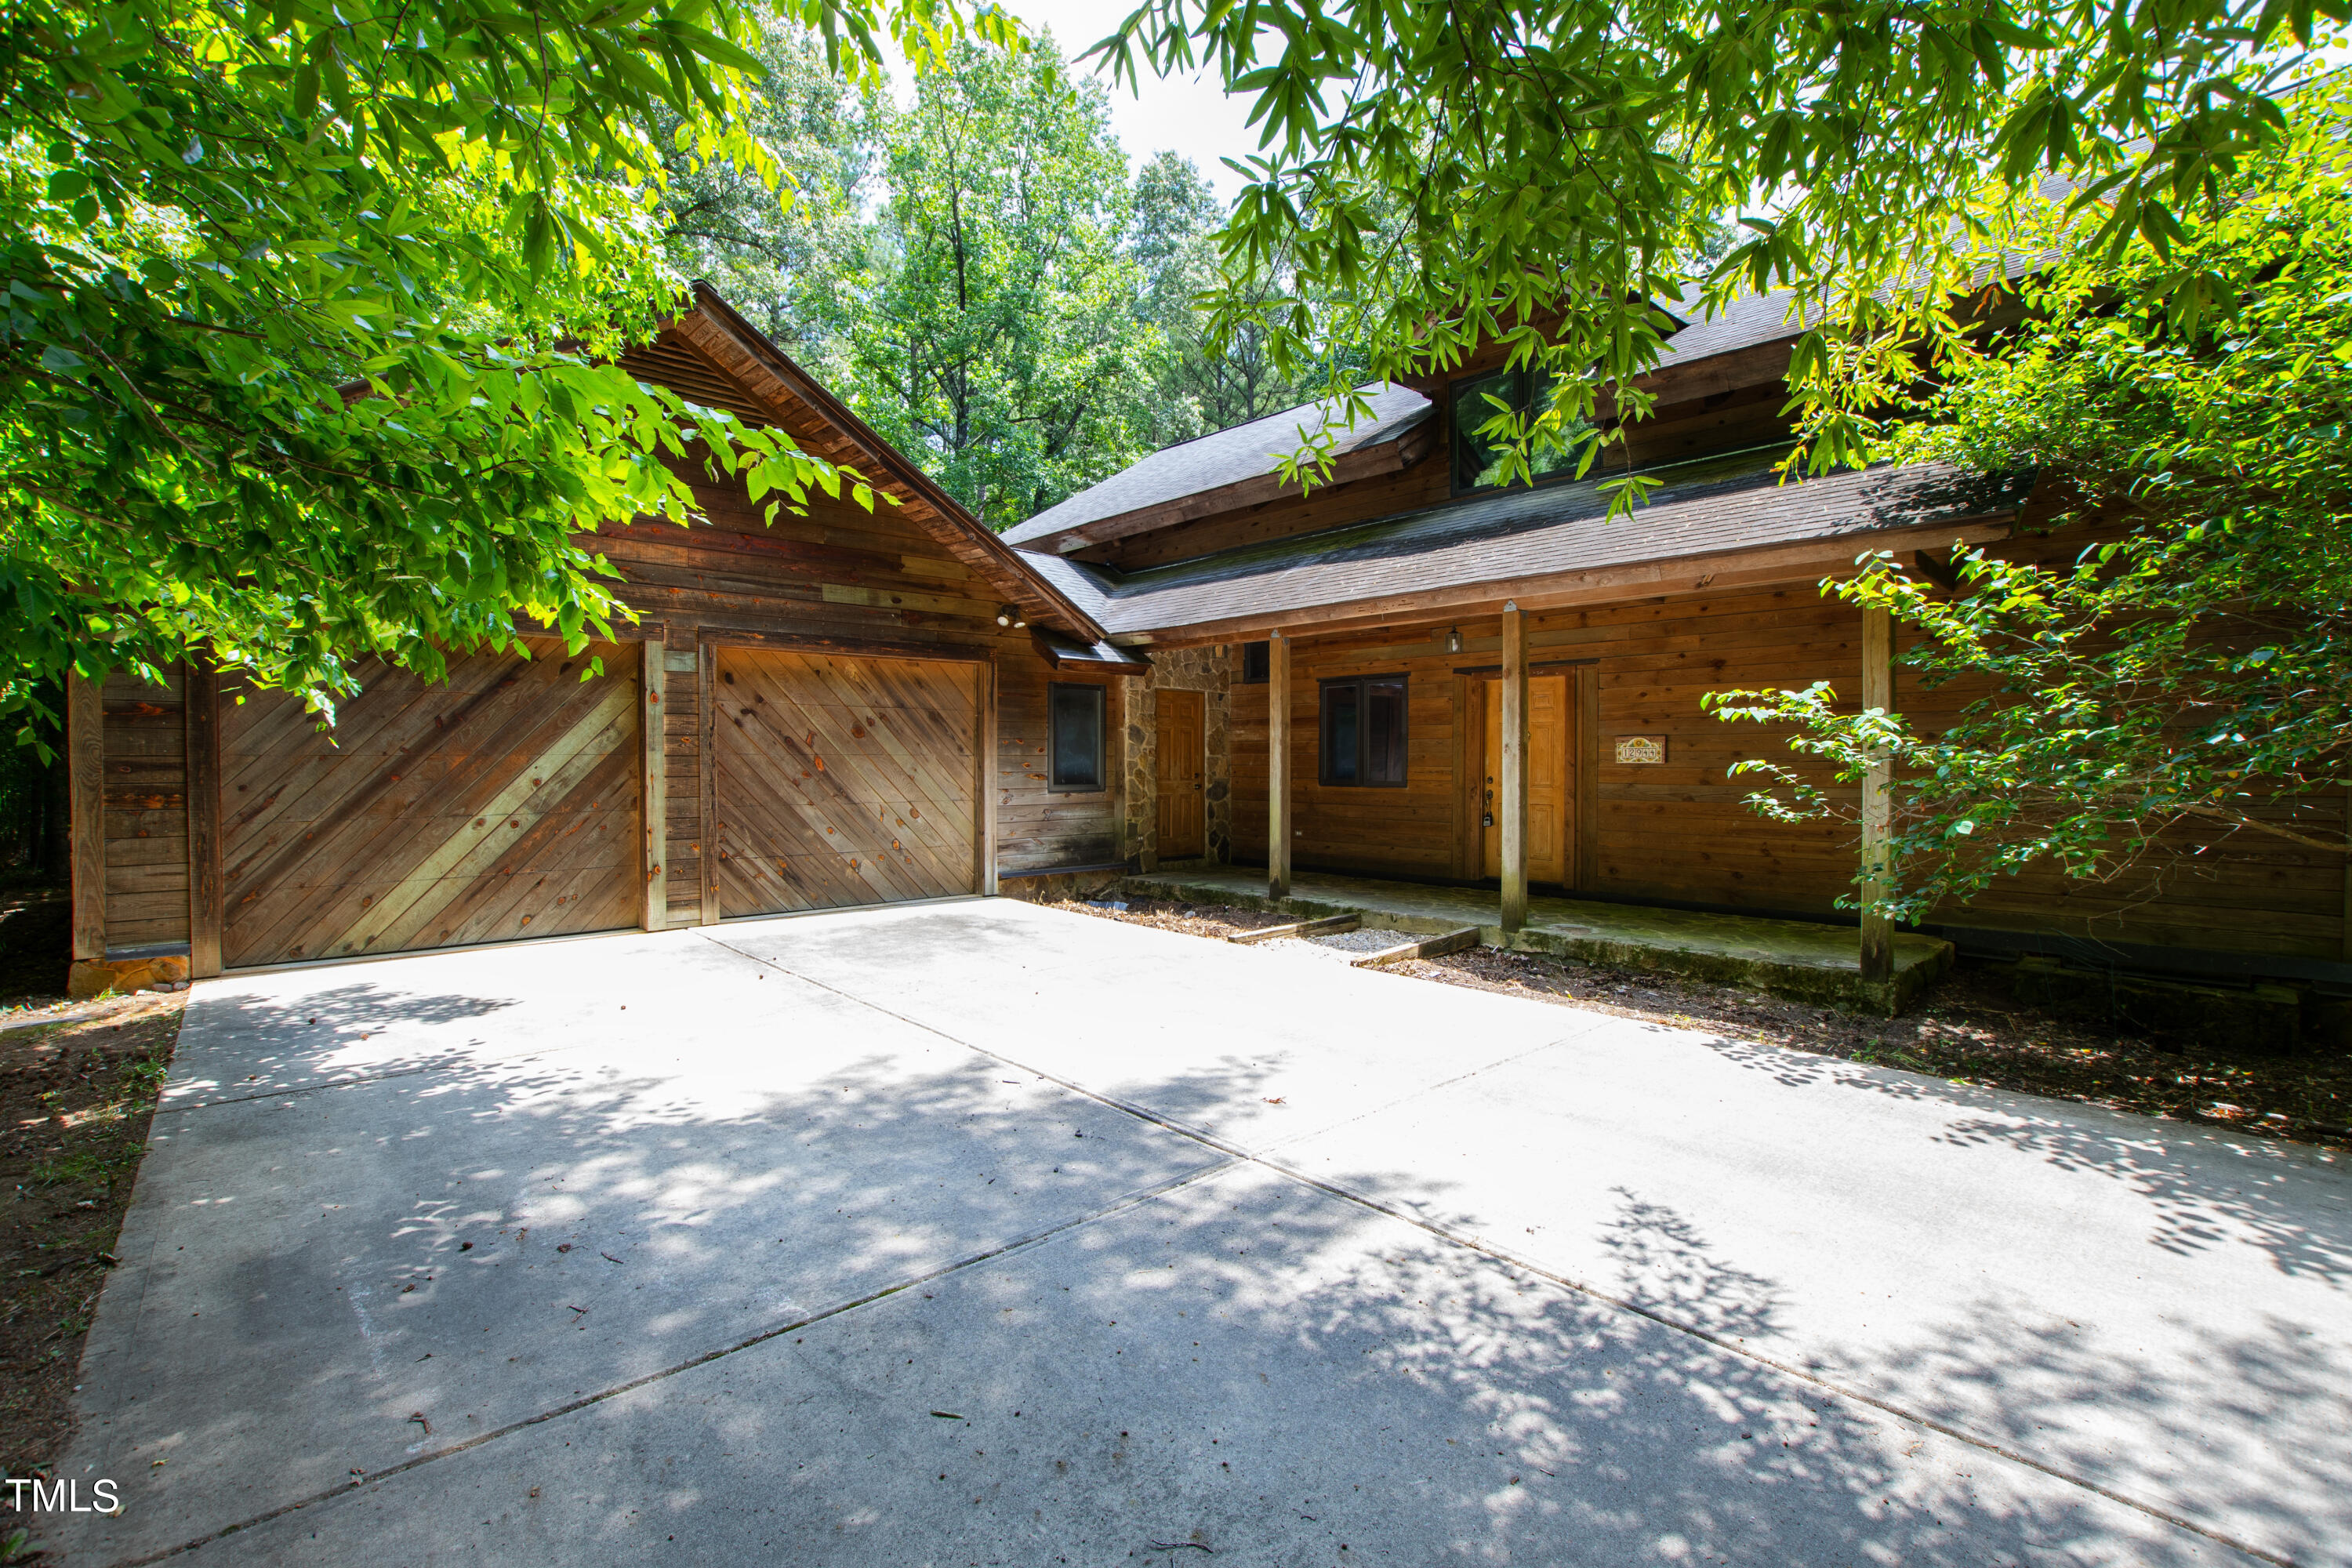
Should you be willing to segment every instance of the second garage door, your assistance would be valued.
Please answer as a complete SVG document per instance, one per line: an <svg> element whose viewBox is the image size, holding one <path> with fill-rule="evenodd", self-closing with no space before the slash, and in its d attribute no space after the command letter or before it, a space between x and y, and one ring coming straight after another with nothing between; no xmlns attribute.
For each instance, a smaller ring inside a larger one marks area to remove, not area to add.
<svg viewBox="0 0 2352 1568"><path fill-rule="evenodd" d="M975 891L980 666L961 663L823 656L724 647L717 652L711 723L719 910L728 917L879 903Z"/></svg>
<svg viewBox="0 0 2352 1568"><path fill-rule="evenodd" d="M224 960L230 968L614 929L635 924L640 888L636 649L603 644L571 657L557 641L532 639L530 660L493 653L451 658L445 684L371 661L358 670L362 687L327 732L294 696L271 692L223 702L220 718ZM582 679L590 654L601 658L605 674Z"/></svg>

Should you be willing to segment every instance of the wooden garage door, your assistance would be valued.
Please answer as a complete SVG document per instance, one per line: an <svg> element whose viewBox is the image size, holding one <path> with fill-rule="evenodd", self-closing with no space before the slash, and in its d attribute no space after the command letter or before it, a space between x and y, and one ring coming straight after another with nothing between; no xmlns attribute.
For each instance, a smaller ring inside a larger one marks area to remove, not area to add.
<svg viewBox="0 0 2352 1568"><path fill-rule="evenodd" d="M636 648L598 644L574 658L559 643L532 641L533 658L488 656L452 659L447 683L432 685L379 662L362 669L362 694L342 707L331 735L284 694L249 694L244 704L222 701L224 961L229 967L622 928L637 923L639 866ZM606 674L584 682L578 679L589 656L602 655Z"/></svg>
<svg viewBox="0 0 2352 1568"><path fill-rule="evenodd" d="M720 913L730 916L872 904L975 890L977 669L971 664L818 656L729 648L717 653L712 749Z"/></svg>

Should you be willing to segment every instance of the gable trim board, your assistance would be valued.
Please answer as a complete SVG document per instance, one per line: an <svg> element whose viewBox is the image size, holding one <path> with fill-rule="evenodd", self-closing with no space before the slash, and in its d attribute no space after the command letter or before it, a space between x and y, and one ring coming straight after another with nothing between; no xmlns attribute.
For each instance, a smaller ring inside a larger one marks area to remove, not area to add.
<svg viewBox="0 0 2352 1568"><path fill-rule="evenodd" d="M675 333L749 393L764 411L811 451L838 465L858 468L875 489L898 500L908 517L1033 619L1061 623L1067 630L1099 641L1104 630L1052 585L1041 580L1025 561L742 318L709 284L694 284L695 310L668 323L664 334Z"/></svg>

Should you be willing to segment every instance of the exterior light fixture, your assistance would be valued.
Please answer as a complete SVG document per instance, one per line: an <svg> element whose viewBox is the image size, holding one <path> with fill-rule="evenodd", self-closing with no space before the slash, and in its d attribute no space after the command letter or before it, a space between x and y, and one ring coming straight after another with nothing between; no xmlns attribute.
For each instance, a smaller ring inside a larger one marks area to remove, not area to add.
<svg viewBox="0 0 2352 1568"><path fill-rule="evenodd" d="M1018 607L1011 604L1003 604L998 607L995 618L999 626L1018 627L1025 626L1025 620Z"/></svg>
<svg viewBox="0 0 2352 1568"><path fill-rule="evenodd" d="M1447 639L1447 652L1458 655L1462 650L1463 643L1458 626L1449 629Z"/></svg>

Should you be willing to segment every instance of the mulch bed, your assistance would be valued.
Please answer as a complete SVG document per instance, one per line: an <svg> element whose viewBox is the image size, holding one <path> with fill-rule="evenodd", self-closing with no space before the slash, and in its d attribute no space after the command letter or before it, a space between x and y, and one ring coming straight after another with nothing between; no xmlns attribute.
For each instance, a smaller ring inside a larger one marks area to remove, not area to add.
<svg viewBox="0 0 2352 1568"><path fill-rule="evenodd" d="M15 1476L44 1471L58 1459L72 1432L71 1396L85 1337L108 1271L181 1021L185 995L148 994L115 1005L100 1016L0 1031L0 1471Z"/></svg>
<svg viewBox="0 0 2352 1568"><path fill-rule="evenodd" d="M1937 1076L1953 1080L2336 1147L2352 1148L2352 1057L2220 1051L2099 1025L2020 1005L2006 994L1995 971L1964 965L1912 1013L1892 1020L1787 1001L1736 988L1481 948L1445 958L1399 963L1388 971L1430 981L1508 994L1572 1007ZM1076 901L1061 906L1079 912L1211 938L1286 922L1287 917L1234 908L1129 899L1125 910Z"/></svg>

